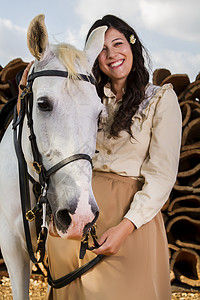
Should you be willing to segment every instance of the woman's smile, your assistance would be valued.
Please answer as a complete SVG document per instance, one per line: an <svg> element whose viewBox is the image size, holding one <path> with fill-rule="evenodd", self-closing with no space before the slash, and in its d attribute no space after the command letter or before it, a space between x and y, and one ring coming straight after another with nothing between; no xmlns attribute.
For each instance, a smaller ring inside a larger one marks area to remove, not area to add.
<svg viewBox="0 0 200 300"><path fill-rule="evenodd" d="M119 60L109 64L109 67L114 68L118 67L122 65L124 61L125 60L121 59Z"/></svg>

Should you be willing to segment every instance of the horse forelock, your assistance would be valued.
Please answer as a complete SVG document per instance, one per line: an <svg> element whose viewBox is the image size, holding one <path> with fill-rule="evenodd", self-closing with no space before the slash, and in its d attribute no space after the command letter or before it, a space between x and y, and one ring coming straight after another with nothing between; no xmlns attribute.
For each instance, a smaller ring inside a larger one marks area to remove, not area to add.
<svg viewBox="0 0 200 300"><path fill-rule="evenodd" d="M85 74L91 74L91 70L89 66L88 61L84 52L77 49L73 46L69 44L63 43L59 43L61 44L56 44L50 45L49 50L47 54L43 60L37 61L36 60L35 67L35 71L40 71L44 69L49 65L50 68L51 63L54 59L56 57L65 68L68 72L68 78L69 78L75 81L79 78L80 80L80 73Z"/></svg>
<svg viewBox="0 0 200 300"><path fill-rule="evenodd" d="M65 67L67 70L69 74L69 78L73 79L77 80L76 79L80 77L79 73L80 71L86 74L86 73L90 73L90 72L87 60L84 52L77 49L73 46L68 44L63 43L57 45L58 58Z"/></svg>

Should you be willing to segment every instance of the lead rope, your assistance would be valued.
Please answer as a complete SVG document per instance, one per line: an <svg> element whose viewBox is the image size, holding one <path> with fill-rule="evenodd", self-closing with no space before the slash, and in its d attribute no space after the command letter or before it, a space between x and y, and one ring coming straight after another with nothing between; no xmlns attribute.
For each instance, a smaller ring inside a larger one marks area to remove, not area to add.
<svg viewBox="0 0 200 300"><path fill-rule="evenodd" d="M56 280L53 280L49 271L49 267L47 271L48 273L48 284L53 287L51 288L57 289L61 288L69 284L73 281L80 277L89 270L100 262L104 257L104 255L98 255L92 260L81 267L60 278Z"/></svg>
<svg viewBox="0 0 200 300"><path fill-rule="evenodd" d="M81 267L58 279L54 280L53 280L49 269L49 267L47 271L48 273L48 284L53 288L58 289L63 287L69 284L76 279L80 277L89 270L100 262L100 261L106 256L101 254L99 255L98 255L92 260L85 264ZM97 241L96 230L96 225L93 225L90 230L90 232L86 235L85 239L81 242L80 253L79 259L83 259L84 257L87 249L91 251L99 247L101 247L100 246ZM88 241L89 239L89 235L91 235L93 241L95 246L91 247L90 248Z"/></svg>
<svg viewBox="0 0 200 300"><path fill-rule="evenodd" d="M86 250L90 250L91 251L100 247L99 243L97 241L96 228L96 224L94 224L91 228L89 233L87 233L85 238L81 242L80 253L79 258L82 259L84 258L86 251ZM91 235L94 245L93 247L89 246L89 235Z"/></svg>

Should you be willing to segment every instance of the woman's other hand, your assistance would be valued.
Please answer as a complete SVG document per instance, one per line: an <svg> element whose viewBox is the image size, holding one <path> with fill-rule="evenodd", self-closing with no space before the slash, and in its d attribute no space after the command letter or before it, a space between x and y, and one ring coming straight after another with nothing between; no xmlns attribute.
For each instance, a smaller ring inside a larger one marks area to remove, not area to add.
<svg viewBox="0 0 200 300"><path fill-rule="evenodd" d="M108 255L112 255L116 254L119 250L121 246L126 239L133 231L136 228L134 224L129 220L125 218L118 224L118 225L109 229L104 233L102 235L98 240L98 242L101 246L97 249L93 250L94 253L98 255L101 254Z"/></svg>

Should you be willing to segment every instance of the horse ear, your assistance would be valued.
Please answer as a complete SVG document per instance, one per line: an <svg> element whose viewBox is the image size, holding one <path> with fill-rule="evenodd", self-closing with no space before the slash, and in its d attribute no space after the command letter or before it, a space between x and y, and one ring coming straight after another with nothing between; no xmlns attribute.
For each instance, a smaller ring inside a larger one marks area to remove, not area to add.
<svg viewBox="0 0 200 300"><path fill-rule="evenodd" d="M90 66L92 70L92 68L97 57L101 51L103 47L104 43L104 39L105 33L108 27L106 26L102 26L93 30L88 38L87 42L84 49L85 52Z"/></svg>
<svg viewBox="0 0 200 300"><path fill-rule="evenodd" d="M28 28L27 35L27 42L29 50L31 53L38 61L43 60L44 56L45 53L48 48L48 35L44 20L45 18L46 17L42 14L38 15L31 21L31 22Z"/></svg>

